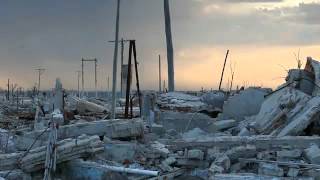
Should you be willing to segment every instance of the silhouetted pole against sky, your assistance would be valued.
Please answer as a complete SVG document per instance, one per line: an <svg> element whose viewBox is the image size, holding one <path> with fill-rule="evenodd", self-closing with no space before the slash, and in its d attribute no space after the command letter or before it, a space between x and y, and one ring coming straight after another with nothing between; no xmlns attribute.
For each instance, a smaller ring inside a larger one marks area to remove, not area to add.
<svg viewBox="0 0 320 180"><path fill-rule="evenodd" d="M81 60L81 69L82 75L81 73L82 83L81 98L83 97L84 93L84 62L82 58Z"/></svg>
<svg viewBox="0 0 320 180"><path fill-rule="evenodd" d="M107 90L109 93L110 89L110 79L108 75L107 77Z"/></svg>
<svg viewBox="0 0 320 180"><path fill-rule="evenodd" d="M219 86L219 90L221 90L221 87L223 79L225 67L229 52L229 51L228 49L225 57L225 58L223 67L221 77Z"/></svg>
<svg viewBox="0 0 320 180"><path fill-rule="evenodd" d="M162 84L161 79L161 55L159 55L159 92L161 92L161 82Z"/></svg>
<svg viewBox="0 0 320 180"><path fill-rule="evenodd" d="M114 50L113 67L113 73L112 96L112 103L111 118L114 119L115 119L115 115L116 101L116 94L117 76L117 62L118 48L118 44L116 43L114 43ZM115 38L115 42L118 42L119 34L119 23L120 5L120 0L117 0L117 10L116 21Z"/></svg>
<svg viewBox="0 0 320 180"><path fill-rule="evenodd" d="M94 71L95 83L95 88L96 98L98 97L97 84L97 60L96 58L92 59L82 59L84 58L81 59L82 65L82 92L84 92L84 62L94 62L94 70L95 72Z"/></svg>
<svg viewBox="0 0 320 180"><path fill-rule="evenodd" d="M77 80L78 82L77 87L77 97L81 98L80 97L80 81L81 71L79 70L80 71L76 71L77 75Z"/></svg>
<svg viewBox="0 0 320 180"><path fill-rule="evenodd" d="M8 79L7 90L8 91L7 94L7 99L9 102L10 98L10 79Z"/></svg>
<svg viewBox="0 0 320 180"><path fill-rule="evenodd" d="M38 94L40 91L40 89L41 85L40 87L41 80L41 76L45 70L44 68L39 68L35 70L38 71Z"/></svg>
<svg viewBox="0 0 320 180"><path fill-rule="evenodd" d="M96 58L94 62L95 64L95 88L96 98L98 98L98 94L97 85L97 60Z"/></svg>
<svg viewBox="0 0 320 180"><path fill-rule="evenodd" d="M174 53L172 40L171 27L170 9L169 4L169 0L164 0L164 8L165 24L166 40L167 48L167 52L168 70L168 88L169 92L171 92L175 90L174 85Z"/></svg>
<svg viewBox="0 0 320 180"><path fill-rule="evenodd" d="M123 70L124 60L123 62L124 58L124 43L131 41L129 40L124 40L122 37L120 41L121 49L121 61L120 72L121 70L120 77L120 81L121 87L120 85L121 97L125 96L124 95L123 88L124 81L123 83ZM108 42L114 43L117 41L110 41Z"/></svg>

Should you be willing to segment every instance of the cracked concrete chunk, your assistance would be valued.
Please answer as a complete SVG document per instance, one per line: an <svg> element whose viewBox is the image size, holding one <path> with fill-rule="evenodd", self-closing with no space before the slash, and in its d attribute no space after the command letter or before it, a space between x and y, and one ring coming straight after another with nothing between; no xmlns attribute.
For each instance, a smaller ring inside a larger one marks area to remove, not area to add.
<svg viewBox="0 0 320 180"><path fill-rule="evenodd" d="M310 163L316 164L320 164L320 150L319 146L318 146L314 144L312 145L308 148L304 150L305 157L310 161Z"/></svg>
<svg viewBox="0 0 320 180"><path fill-rule="evenodd" d="M275 164L265 163L261 163L259 164L259 168L258 170L259 174L271 176L275 176L280 177L284 176L284 170L277 165Z"/></svg>
<svg viewBox="0 0 320 180"><path fill-rule="evenodd" d="M204 152L201 150L197 149L193 149L188 151L188 156L186 156L190 159L194 159L203 160L204 158Z"/></svg>

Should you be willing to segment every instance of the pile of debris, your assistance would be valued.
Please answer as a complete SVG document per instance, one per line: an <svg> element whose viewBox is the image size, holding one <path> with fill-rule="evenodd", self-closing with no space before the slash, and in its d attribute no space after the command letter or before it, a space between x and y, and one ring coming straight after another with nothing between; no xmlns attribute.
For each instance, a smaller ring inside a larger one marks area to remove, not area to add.
<svg viewBox="0 0 320 180"><path fill-rule="evenodd" d="M133 113L136 118L128 119L123 119L124 107L117 107L116 112L117 119L110 119L110 102L102 99L74 97L71 93L67 97L61 83L58 79L53 94L50 98L38 98L28 105L24 105L24 112L34 114L34 119L29 123L23 123L25 126L3 126L3 120L17 114L10 110L10 114L6 113L8 109L13 109L8 101L1 102L3 109L1 113L0 130L0 177L7 179L48 179L52 178L69 179L184 179L192 178L203 179L241 180L246 179L320 179L320 100L319 96L320 88L320 63L309 57L305 69L298 69L290 70L286 82L274 91L267 89L254 87L232 92L223 92L215 91L194 95L183 92L158 93L154 92L142 92L143 104L139 107L140 103L133 103ZM21 118L20 121L30 121L28 118Z"/></svg>

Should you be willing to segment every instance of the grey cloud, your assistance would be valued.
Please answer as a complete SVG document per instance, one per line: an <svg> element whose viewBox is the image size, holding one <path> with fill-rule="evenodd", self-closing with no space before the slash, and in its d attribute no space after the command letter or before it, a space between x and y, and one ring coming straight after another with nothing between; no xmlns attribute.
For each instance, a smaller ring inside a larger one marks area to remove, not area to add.
<svg viewBox="0 0 320 180"><path fill-rule="evenodd" d="M192 44L202 44L204 43L214 45L254 44L275 45L288 45L311 44L320 44L320 38L318 35L320 31L320 27L312 27L310 24L320 23L320 21L317 21L320 14L319 3L301 4L297 7L287 7L271 10L259 9L245 13L231 13L223 10L223 5L221 8L222 10L213 10L207 16L199 15L203 8L206 4L204 2L202 7L189 5L193 10L192 12L198 12L187 21L181 23L173 19L174 25L174 33L179 45L184 46ZM184 10L177 9L180 15L184 13Z"/></svg>
<svg viewBox="0 0 320 180"><path fill-rule="evenodd" d="M195 2L202 3L279 3L285 1L283 0L194 0Z"/></svg>
<svg viewBox="0 0 320 180"><path fill-rule="evenodd" d="M218 0L219 2L232 3L272 3L279 2L283 2L283 0Z"/></svg>
<svg viewBox="0 0 320 180"><path fill-rule="evenodd" d="M72 86L75 76L75 72L79 67L81 57L98 57L100 71L103 76L98 78L100 83L111 72L113 49L113 45L106 42L114 39L115 0L100 1L74 0L67 1L61 0L52 1L32 0L18 2L8 0L0 6L0 49L1 59L0 76L5 77L9 70L21 74L31 74L32 78L25 78L24 81L30 84L34 82L33 69L39 65L47 68L49 73L55 71L58 75L64 73L65 80ZM258 10L245 14L237 14L221 11L206 15L202 14L203 7L209 3L217 2L223 2L223 0L207 0L200 1L190 0L171 0L171 8L174 46L176 51L182 48L188 48L200 45L235 45L258 44L283 44L288 45L295 44L320 44L320 28L309 24L317 24L318 4L302 4L298 7L292 8L284 8L273 10ZM142 62L140 71L142 82L151 81L149 76L143 75L155 73L150 72L158 58L156 53L165 52L165 42L163 16L163 0L122 0L120 22L120 36L126 38L137 40L138 59ZM256 2L248 0L224 0L226 2ZM58 68L61 64L65 64L63 68ZM127 60L127 48L125 60ZM153 86L146 83L148 87Z"/></svg>
<svg viewBox="0 0 320 180"><path fill-rule="evenodd" d="M294 21L296 19L303 23L316 25L320 25L320 3L312 3L308 4L304 3L299 4L299 7L295 8L294 11L295 13L293 14L292 12L292 21Z"/></svg>

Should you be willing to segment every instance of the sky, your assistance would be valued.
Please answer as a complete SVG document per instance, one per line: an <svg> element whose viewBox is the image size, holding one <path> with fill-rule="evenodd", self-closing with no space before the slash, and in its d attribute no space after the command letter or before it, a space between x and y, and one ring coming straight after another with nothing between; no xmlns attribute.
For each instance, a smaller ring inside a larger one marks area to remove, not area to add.
<svg viewBox="0 0 320 180"><path fill-rule="evenodd" d="M300 48L300 57L304 64L307 55L320 60L320 0L170 0L170 4L175 62L175 82L177 90L195 90L217 88L226 51L230 49L223 85L225 89L231 77L231 66L235 73L234 86L261 86L274 88L283 83L288 69L297 68L296 55ZM22 1L0 0L0 87L4 88L8 78L13 82L27 89L37 84L37 74L35 70L40 67L46 69L42 77L41 88L46 89L53 88L56 77L61 79L64 87L68 89L77 89L77 71L81 69L81 58L98 58L98 88L106 91L108 76L112 80L112 68L114 44L107 42L114 39L115 29L116 0L34 0ZM136 40L139 65L140 84L142 89L158 89L158 54L162 56L162 79L167 80L166 49L162 0L121 0L120 17L120 37ZM85 88L91 91L94 87L94 65L88 62L85 66ZM125 47L125 63L128 58L128 43Z"/></svg>

